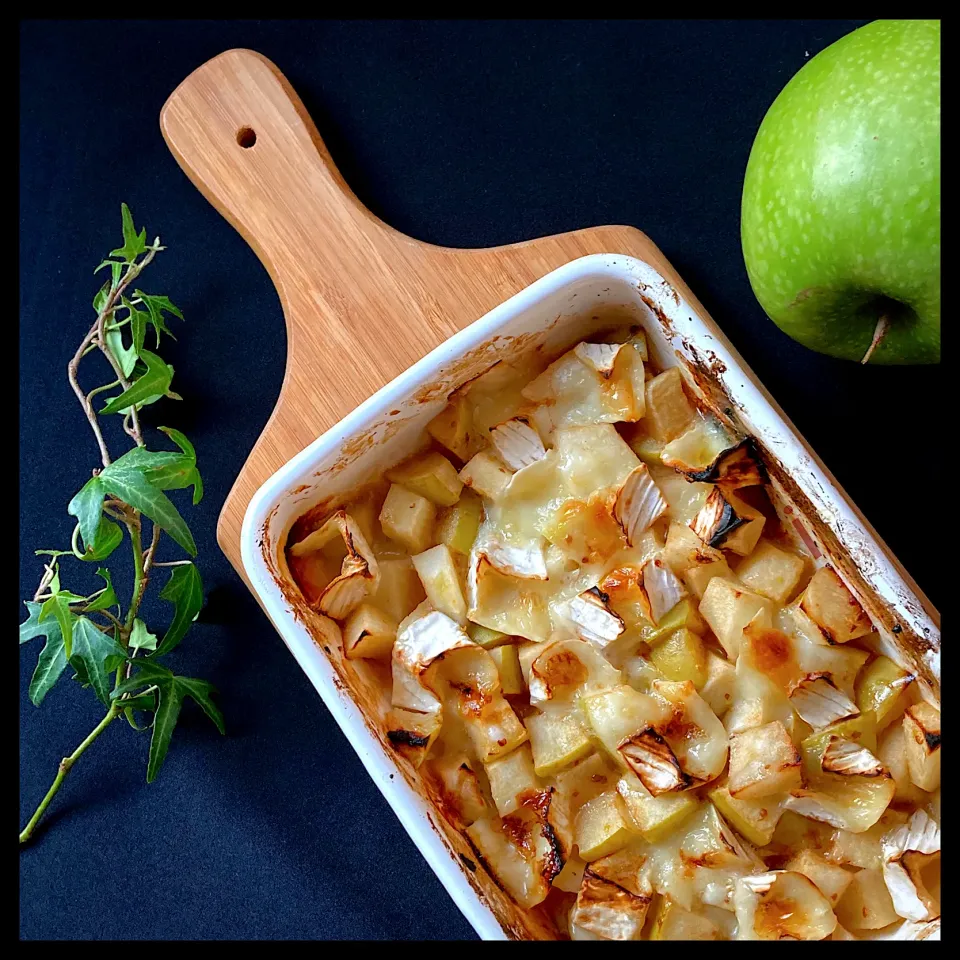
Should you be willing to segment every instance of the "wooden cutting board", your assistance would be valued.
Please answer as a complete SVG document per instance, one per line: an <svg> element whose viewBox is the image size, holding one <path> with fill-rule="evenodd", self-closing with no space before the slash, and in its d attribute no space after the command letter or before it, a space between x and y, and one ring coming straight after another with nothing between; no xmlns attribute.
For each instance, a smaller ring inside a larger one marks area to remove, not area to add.
<svg viewBox="0 0 960 960"><path fill-rule="evenodd" d="M166 143L192 182L253 248L276 284L286 321L288 349L285 377L275 409L226 499L218 524L219 545L241 575L240 532L245 509L259 486L282 465L377 390L447 338L546 273L578 257L598 253L620 253L646 260L671 282L692 305L697 301L655 245L641 231L625 226L605 226L489 249L453 249L420 242L392 229L363 206L340 175L308 113L288 81L271 61L251 50L236 49L225 52L196 69L175 90L162 109L160 123Z"/></svg>

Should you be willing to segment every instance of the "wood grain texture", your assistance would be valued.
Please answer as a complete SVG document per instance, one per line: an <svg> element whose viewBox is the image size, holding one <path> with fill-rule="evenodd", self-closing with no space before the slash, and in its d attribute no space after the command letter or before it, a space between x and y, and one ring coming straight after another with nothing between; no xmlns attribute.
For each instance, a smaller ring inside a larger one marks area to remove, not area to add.
<svg viewBox="0 0 960 960"><path fill-rule="evenodd" d="M240 531L246 507L259 486L288 460L385 384L450 336L546 273L578 257L602 252L630 255L653 265L737 357L739 364L799 437L798 433L655 244L643 232L629 226L603 226L496 248L456 249L425 244L395 230L367 211L343 180L299 97L274 63L254 51L234 48L205 63L186 78L165 103L160 118L161 131L175 158L199 190L251 245L272 277L282 304L288 336L287 368L277 405L224 503L218 526L219 545L241 576ZM939 615L809 446L805 445L938 623Z"/></svg>

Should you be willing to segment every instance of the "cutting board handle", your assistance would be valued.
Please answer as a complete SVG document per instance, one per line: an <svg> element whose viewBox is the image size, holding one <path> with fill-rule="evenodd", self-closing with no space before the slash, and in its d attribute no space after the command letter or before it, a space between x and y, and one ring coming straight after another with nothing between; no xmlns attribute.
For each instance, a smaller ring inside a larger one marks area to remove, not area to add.
<svg viewBox="0 0 960 960"><path fill-rule="evenodd" d="M379 388L459 330L550 271L578 257L598 253L624 253L647 261L691 297L654 244L634 227L599 227L494 248L469 250L435 246L406 236L370 214L345 183L299 97L274 63L254 51L233 48L200 66L177 87L161 110L160 129L174 157L200 191L249 243L270 273L283 306L288 348L284 379L274 412L240 473L221 513L218 535L224 550L241 573L240 532L244 512L254 492L275 470Z"/></svg>
<svg viewBox="0 0 960 960"><path fill-rule="evenodd" d="M161 111L161 131L173 155L198 189L253 247L279 288L298 275L337 277L341 252L347 247L336 234L363 232L394 231L371 214L356 198L337 169L304 105L279 69L263 55L245 48L226 51L193 71L170 96ZM326 242L316 245L318 225Z"/></svg>

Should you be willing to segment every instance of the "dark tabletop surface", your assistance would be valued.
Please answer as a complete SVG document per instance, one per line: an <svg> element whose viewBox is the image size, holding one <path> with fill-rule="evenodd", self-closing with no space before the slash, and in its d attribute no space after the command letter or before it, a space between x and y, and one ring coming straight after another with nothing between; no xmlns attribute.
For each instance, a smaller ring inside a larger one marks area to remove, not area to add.
<svg viewBox="0 0 960 960"><path fill-rule="evenodd" d="M939 531L918 534L915 477L897 473L908 446L935 456L944 448L934 404L940 369L861 368L816 355L793 343L767 320L750 292L739 248L739 204L743 171L756 128L773 98L805 60L857 25L857 21L538 23L437 23L143 22L24 22L20 34L20 596L32 596L41 570L32 549L64 545L72 526L63 509L95 463L96 446L66 381L64 368L91 318L92 268L118 241L120 200L169 247L149 273L149 289L171 295L187 316L165 353L185 402L151 407L148 422L178 425L195 441L206 482L206 499L190 513L209 599L197 625L171 660L177 672L210 678L221 690L229 737L221 738L196 708L186 707L160 779L144 785L147 739L117 722L76 765L35 842L20 853L20 931L28 939L472 938L473 933L407 837L310 685L215 544L219 507L272 408L282 380L286 339L277 294L251 250L190 184L164 145L156 121L165 98L192 69L229 47L251 47L272 58L299 92L347 181L373 213L416 238L452 246L496 245L603 223L634 224L653 238L934 602L941 602ZM28 703L27 688L38 646L20 650L20 825L46 792L60 757L72 750L103 714L93 695L64 677L39 710Z"/></svg>

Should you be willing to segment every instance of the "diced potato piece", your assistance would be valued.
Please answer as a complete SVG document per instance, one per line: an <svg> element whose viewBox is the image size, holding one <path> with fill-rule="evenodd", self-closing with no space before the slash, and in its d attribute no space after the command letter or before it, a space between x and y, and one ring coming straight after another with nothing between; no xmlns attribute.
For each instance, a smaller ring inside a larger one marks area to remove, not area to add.
<svg viewBox="0 0 960 960"><path fill-rule="evenodd" d="M671 634L667 639L653 648L650 655L650 659L666 680L680 681L690 680L699 691L707 681L707 668L706 651L701 637L687 629L680 629Z"/></svg>
<svg viewBox="0 0 960 960"><path fill-rule="evenodd" d="M900 919L896 913L880 869L862 869L854 875L845 893L836 906L835 912L841 925L851 931L874 930L883 928Z"/></svg>
<svg viewBox="0 0 960 960"><path fill-rule="evenodd" d="M697 796L689 792L667 793L654 797L633 772L625 772L617 783L617 790L620 800L622 814L626 823L649 842L654 843L665 837L681 824L698 806Z"/></svg>
<svg viewBox="0 0 960 960"><path fill-rule="evenodd" d="M830 830L830 841L822 845L822 853L831 862L854 868L882 869L883 857L881 842L884 836L897 826L907 822L908 816L906 812L887 808L875 823L865 830L856 833L843 829Z"/></svg>
<svg viewBox="0 0 960 960"><path fill-rule="evenodd" d="M627 767L618 749L625 739L641 731L653 728L663 724L670 718L671 712L663 702L651 696L639 693L631 687L623 685L613 689L580 698L580 705L592 735L619 765Z"/></svg>
<svg viewBox="0 0 960 960"><path fill-rule="evenodd" d="M666 443L676 438L690 426L695 416L695 411L683 390L683 379L678 367L673 367L646 382L646 423L650 433L653 437Z"/></svg>
<svg viewBox="0 0 960 960"><path fill-rule="evenodd" d="M732 492L728 491L724 495L727 502L731 504L738 516L743 518L747 521L724 539L723 548L741 556L746 556L752 553L759 540L765 525L765 517L763 513L746 502Z"/></svg>
<svg viewBox="0 0 960 960"><path fill-rule="evenodd" d="M535 773L532 755L529 744L525 743L509 753L486 764L485 769L489 781L492 796L499 815L505 817L517 810L524 795L531 795L543 790L543 785Z"/></svg>
<svg viewBox="0 0 960 960"><path fill-rule="evenodd" d="M433 438L448 449L460 460L466 462L481 449L483 441L475 430L470 402L465 394L459 394L452 399L445 409L428 424L427 431Z"/></svg>
<svg viewBox="0 0 960 960"><path fill-rule="evenodd" d="M384 659L389 658L397 633L398 621L370 603L362 603L348 617L343 628L343 640L345 656L350 659Z"/></svg>
<svg viewBox="0 0 960 960"><path fill-rule="evenodd" d="M733 701L736 677L736 668L732 663L712 651L707 651L705 660L706 672L706 679L699 692L701 696L717 716L722 718Z"/></svg>
<svg viewBox="0 0 960 960"><path fill-rule="evenodd" d="M738 656L743 629L752 621L759 626L772 626L772 606L768 599L748 590L728 579L718 577L711 580L707 586L698 610L720 641L731 660L735 660Z"/></svg>
<svg viewBox="0 0 960 960"><path fill-rule="evenodd" d="M485 763L510 752L529 739L527 730L516 714L508 701L497 691L490 702L484 703L478 711L475 700L462 711L464 715L464 727L478 758Z"/></svg>
<svg viewBox="0 0 960 960"><path fill-rule="evenodd" d="M702 599L711 580L718 578L722 578L734 583L736 579L725 558L690 567L682 573L682 578L688 588L697 598Z"/></svg>
<svg viewBox="0 0 960 960"><path fill-rule="evenodd" d="M670 721L657 729L672 749L683 772L694 780L706 783L720 775L727 763L728 739L723 725L697 693L691 681L655 680L651 687L655 697L662 700L669 710ZM641 771L636 770L653 794L658 792L645 778Z"/></svg>
<svg viewBox="0 0 960 960"><path fill-rule="evenodd" d="M724 560L722 551L706 545L688 525L674 521L669 526L663 552L663 558L677 574L681 575L691 567Z"/></svg>
<svg viewBox="0 0 960 960"><path fill-rule="evenodd" d="M500 678L502 692L509 695L522 694L527 688L521 671L517 648L514 644L504 644L490 648L489 653L497 667Z"/></svg>
<svg viewBox="0 0 960 960"><path fill-rule="evenodd" d="M789 734L782 723L776 721L765 725L749 729L730 738L730 758L729 791L735 799L756 800L776 794L786 793L801 784L801 758Z"/></svg>
<svg viewBox="0 0 960 960"><path fill-rule="evenodd" d="M468 489L463 491L458 502L442 511L437 524L436 536L440 543L447 545L453 551L464 555L468 555L475 540L479 526L483 518L483 506L479 496Z"/></svg>
<svg viewBox="0 0 960 960"><path fill-rule="evenodd" d="M668 897L662 898L649 934L649 940L674 941L712 941L724 939L722 931L706 917L684 909L680 904Z"/></svg>
<svg viewBox="0 0 960 960"><path fill-rule="evenodd" d="M834 829L825 824L804 817L786 808L779 819L770 844L761 852L765 855L776 855L782 858L798 853L805 849L814 849L826 853L832 842ZM829 856L832 862L841 862Z"/></svg>
<svg viewBox="0 0 960 960"><path fill-rule="evenodd" d="M482 450L469 460L459 473L459 477L463 484L485 498L496 501L502 497L510 483L513 474L492 450Z"/></svg>
<svg viewBox="0 0 960 960"><path fill-rule="evenodd" d="M764 540L759 542L751 554L738 565L736 572L738 579L751 590L780 604L786 603L798 585L803 574L805 564L800 556L780 549L768 541Z"/></svg>
<svg viewBox="0 0 960 960"><path fill-rule="evenodd" d="M538 873L538 863L524 854L511 840L499 821L480 819L466 828L465 832L496 878L518 905L525 909L529 909L543 901L549 891L549 885Z"/></svg>
<svg viewBox="0 0 960 960"><path fill-rule="evenodd" d="M868 777L864 776L834 776L825 774L809 782L808 786L794 790L787 802L790 809L810 818L853 833L861 833L869 829L882 817L895 793L895 784L888 775Z"/></svg>
<svg viewBox="0 0 960 960"><path fill-rule="evenodd" d="M936 790L940 786L941 772L940 750L941 730L940 711L924 700L909 707L906 711L903 722L907 761L910 777L915 785L928 792Z"/></svg>
<svg viewBox="0 0 960 960"><path fill-rule="evenodd" d="M753 801L734 798L730 795L726 777L708 792L708 797L717 809L742 836L755 846L764 846L771 842L783 811L782 801L778 798L765 798Z"/></svg>
<svg viewBox="0 0 960 960"><path fill-rule="evenodd" d="M886 657L880 656L866 665L857 677L855 688L855 699L858 707L863 713L871 709L876 715L877 728L881 730L901 716L908 703L907 691L914 679L911 674Z"/></svg>
<svg viewBox="0 0 960 960"><path fill-rule="evenodd" d="M830 904L812 881L804 875L790 871L775 871L771 873L737 879L734 897L738 925L737 940L822 940L831 935L838 922Z"/></svg>
<svg viewBox="0 0 960 960"><path fill-rule="evenodd" d="M412 561L422 583L428 599L435 609L443 613L460 623L465 623L467 609L458 571L449 547L444 544L440 544L412 557Z"/></svg>
<svg viewBox="0 0 960 960"><path fill-rule="evenodd" d="M832 643L842 643L864 636L873 630L872 623L860 604L833 569L828 566L817 570L807 586L800 600L801 607L821 629Z"/></svg>
<svg viewBox="0 0 960 960"><path fill-rule="evenodd" d="M649 659L639 655L628 657L621 667L622 673L628 684L640 693L649 693L652 688L652 681L659 679L663 679L660 673Z"/></svg>
<svg viewBox="0 0 960 960"><path fill-rule="evenodd" d="M752 621L742 630L738 663L764 676L787 696L794 686L805 675L798 660L796 640L765 622L761 614L758 621Z"/></svg>
<svg viewBox="0 0 960 960"><path fill-rule="evenodd" d="M902 723L895 723L888 727L880 739L876 755L894 779L896 786L894 800L921 806L929 800L927 793L916 786L910 778L907 757L906 734Z"/></svg>
<svg viewBox="0 0 960 960"><path fill-rule="evenodd" d="M377 589L371 599L374 605L383 610L386 614L399 622L409 615L426 597L422 584L410 558L405 556L378 560L380 579Z"/></svg>
<svg viewBox="0 0 960 960"><path fill-rule="evenodd" d="M540 642L524 642L519 644L518 656L525 683L529 686L530 680L530 674L532 663L539 655L549 645L550 641L544 641Z"/></svg>
<svg viewBox="0 0 960 960"><path fill-rule="evenodd" d="M661 453L664 446L664 442L648 435L644 432L638 430L629 441L630 447L641 461L648 465L661 463Z"/></svg>
<svg viewBox="0 0 960 960"><path fill-rule="evenodd" d="M617 799L618 795L615 790L610 790L585 803L576 814L574 833L580 857L588 863L613 853L625 846L634 836L622 817Z"/></svg>
<svg viewBox="0 0 960 960"><path fill-rule="evenodd" d="M661 458L665 464L691 477L696 476L700 479L717 480L720 455L735 448L737 441L715 418L710 417L705 419L697 419L689 429L664 447Z"/></svg>
<svg viewBox="0 0 960 960"><path fill-rule="evenodd" d="M685 597L676 604L667 614L662 617L658 627L644 627L641 632L641 636L644 642L652 646L666 639L678 630L685 629L702 636L708 628L699 613L697 602L689 597Z"/></svg>
<svg viewBox="0 0 960 960"><path fill-rule="evenodd" d="M435 715L419 713L393 706L388 712L385 719L386 735L393 748L410 762L415 769L419 769L435 741L442 726Z"/></svg>
<svg viewBox="0 0 960 960"><path fill-rule="evenodd" d="M576 714L566 708L561 710L551 710L527 717L525 723L530 739L537 776L548 777L575 763L592 750L592 744L584 725Z"/></svg>
<svg viewBox="0 0 960 960"><path fill-rule="evenodd" d="M609 490L600 490L586 499L569 499L560 504L556 511L543 525L543 534L550 543L562 549L565 555L578 563L588 564L606 561L625 546L622 529L614 518L612 511L612 498Z"/></svg>
<svg viewBox="0 0 960 960"><path fill-rule="evenodd" d="M467 624L467 630L468 634L473 641L480 646L486 649L491 649L504 644L510 644L514 640L511 636L471 622Z"/></svg>
<svg viewBox="0 0 960 960"><path fill-rule="evenodd" d="M785 865L784 869L804 875L814 883L833 907L837 904L849 886L854 875L841 866L829 862L821 854L809 849L798 853Z"/></svg>
<svg viewBox="0 0 960 960"><path fill-rule="evenodd" d="M689 524L696 536L711 547L724 549L745 556L752 551L759 538L765 523L764 515L731 492L715 485L710 491L700 509Z"/></svg>
<svg viewBox="0 0 960 960"><path fill-rule="evenodd" d="M457 470L449 460L437 452L431 452L416 456L387 471L385 477L394 484L398 484L440 506L451 506L459 499L463 484L457 474Z"/></svg>
<svg viewBox="0 0 960 960"><path fill-rule="evenodd" d="M572 497L586 499L599 490L606 488L619 488L632 471L640 465L638 459L613 426L607 422L589 426L571 427L557 430L555 437L558 469L565 478Z"/></svg>
<svg viewBox="0 0 960 960"><path fill-rule="evenodd" d="M593 752L572 766L557 773L552 780L557 792L554 796L554 803L560 802L564 804L567 817L571 823L576 813L584 803L614 787L619 776L619 771L615 770L603 753Z"/></svg>
<svg viewBox="0 0 960 960"><path fill-rule="evenodd" d="M431 767L438 774L442 784L444 809L453 808L465 825L490 814L490 808L471 763L464 754L448 754L432 762Z"/></svg>
<svg viewBox="0 0 960 960"><path fill-rule="evenodd" d="M429 547L432 541L434 523L436 516L436 504L398 484L392 484L385 499L379 518L383 533L389 538L401 544L411 553L419 553Z"/></svg>
<svg viewBox="0 0 960 960"><path fill-rule="evenodd" d="M562 869L553 882L553 887L567 893L577 894L580 889L584 872L587 864L577 856L571 856L566 860Z"/></svg>

